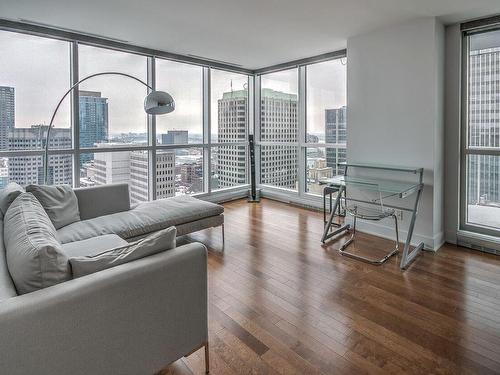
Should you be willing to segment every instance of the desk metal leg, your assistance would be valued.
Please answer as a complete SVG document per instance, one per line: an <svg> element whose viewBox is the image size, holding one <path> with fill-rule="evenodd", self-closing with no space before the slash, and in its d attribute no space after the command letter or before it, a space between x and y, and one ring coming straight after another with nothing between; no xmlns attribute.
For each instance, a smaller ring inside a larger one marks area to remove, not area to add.
<svg viewBox="0 0 500 375"><path fill-rule="evenodd" d="M419 244L410 252L410 245L416 219L417 212L418 208L418 204L422 193L422 188L420 188L417 193L412 214L412 216L408 231L408 233L404 248L403 253L401 260L400 267L402 269L406 269L416 257L423 249L424 245L423 241Z"/></svg>
<svg viewBox="0 0 500 375"><path fill-rule="evenodd" d="M330 216L328 221L324 228L324 232L321 240L323 244L328 239L342 232L350 229L350 225L348 224L343 225L331 232L330 231L337 209L339 206L341 198L345 188L344 186L340 186L334 205L330 213Z"/></svg>

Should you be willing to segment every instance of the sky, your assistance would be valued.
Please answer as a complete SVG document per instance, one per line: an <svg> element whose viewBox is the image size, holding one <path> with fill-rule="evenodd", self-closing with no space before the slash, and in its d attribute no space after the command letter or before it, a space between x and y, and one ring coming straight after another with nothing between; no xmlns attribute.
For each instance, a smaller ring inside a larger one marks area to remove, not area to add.
<svg viewBox="0 0 500 375"><path fill-rule="evenodd" d="M15 86L16 127L28 127L34 124L48 124L52 113L61 97L70 86L70 44L66 42L4 31L0 32L0 86ZM157 117L157 132L162 133L169 129L183 129L195 133L202 133L202 67L157 59L157 89L171 93L176 103L176 110L169 114ZM118 76L103 76L90 79L79 86L81 90L99 91L108 98L109 114L109 130L111 134L133 132L146 133L146 116L142 108L147 87L131 79ZM346 67L343 59L308 66L307 104L308 133L324 133L324 109L341 107L346 104ZM147 79L147 57L81 45L79 49L79 74L81 78L93 73L108 71L116 71L130 74L144 81ZM216 70L212 70L212 124L217 122L217 101L224 92L243 89L248 80L245 75ZM263 75L263 87L291 93L297 93L297 69ZM67 97L54 121L56 127L70 127L70 103Z"/></svg>

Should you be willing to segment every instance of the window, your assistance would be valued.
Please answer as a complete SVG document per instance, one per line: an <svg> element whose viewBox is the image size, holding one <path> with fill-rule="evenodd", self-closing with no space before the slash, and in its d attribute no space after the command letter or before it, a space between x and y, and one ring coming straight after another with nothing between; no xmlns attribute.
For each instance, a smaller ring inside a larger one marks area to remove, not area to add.
<svg viewBox="0 0 500 375"><path fill-rule="evenodd" d="M247 142L249 102L248 81L248 76L240 74L211 69L211 143L231 143L231 145L215 147L211 147L210 189L214 190L244 185L247 181L246 142Z"/></svg>
<svg viewBox="0 0 500 375"><path fill-rule="evenodd" d="M500 228L500 30L494 30L466 35L467 61L467 95L465 104L467 113L464 124L464 143L462 163L462 170L465 171L462 192L461 226L466 229L488 234L500 234Z"/></svg>
<svg viewBox="0 0 500 375"><path fill-rule="evenodd" d="M203 96L202 67L181 63L160 59L156 59L156 89L170 93L175 101L175 111L165 116L156 116L157 141L161 144L172 144L203 143Z"/></svg>
<svg viewBox="0 0 500 375"><path fill-rule="evenodd" d="M297 190L297 175L298 155L297 151L298 133L298 69L290 69L274 73L266 74L261 76L260 110L261 122L260 131L261 151L261 183L267 185L294 190Z"/></svg>
<svg viewBox="0 0 500 375"><path fill-rule="evenodd" d="M343 172L337 163L346 162L347 121L346 62L345 57L305 66L306 72L306 144L324 144L330 147L308 147L306 153L306 192L321 195L325 180Z"/></svg>
<svg viewBox="0 0 500 375"><path fill-rule="evenodd" d="M248 76L236 73L232 73L219 70L211 69L211 143L246 142L248 123Z"/></svg>
<svg viewBox="0 0 500 375"><path fill-rule="evenodd" d="M79 103L80 147L85 148L97 147L101 143L110 143L116 146L138 146L147 144L147 116L144 112L143 107L144 99L147 94L147 87L131 78L117 75L105 75L92 78L82 83L79 87ZM147 83L147 57L128 53L84 45L79 45L79 75L80 79L95 73L106 72L115 72L126 73ZM87 154L87 158L93 154ZM88 160L82 158L82 162Z"/></svg>

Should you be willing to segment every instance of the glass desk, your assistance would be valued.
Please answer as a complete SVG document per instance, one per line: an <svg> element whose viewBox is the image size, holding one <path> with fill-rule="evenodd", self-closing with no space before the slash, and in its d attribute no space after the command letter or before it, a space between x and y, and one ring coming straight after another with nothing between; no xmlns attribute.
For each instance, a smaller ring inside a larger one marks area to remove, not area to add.
<svg viewBox="0 0 500 375"><path fill-rule="evenodd" d="M339 227L335 225L334 218L342 200L346 203L350 201L372 205L378 200L365 200L346 197L346 191L352 189L376 192L380 193L380 200L381 202L383 193L386 197L394 197L400 199L406 199L415 196L412 208L396 206L387 206L392 208L407 211L411 213L411 219L400 265L401 269L406 269L410 264L423 249L424 245L423 242L418 244L414 249L410 251L410 245L415 223L420 199L423 188L423 168L398 167L372 164L352 163L340 163L339 165L345 167L345 175L335 177L326 181L328 187L336 187L338 191L333 208L331 210L329 219L325 226L322 238L323 244L327 240L341 233L351 229L351 224L345 224ZM369 176L364 177L362 173L362 169L374 169L400 173L407 173L415 175L415 181L410 181L395 180L380 178L376 178ZM382 264L391 256L398 252L398 244L397 242L395 250L380 260L375 261L371 261L366 258L343 251L354 240L354 232L350 239L342 247L340 251L343 255L347 255L360 260L368 261L375 264ZM396 225L396 243L398 238L397 219L394 215L388 215L394 217ZM348 174L354 169L358 170L355 176ZM336 228L332 230L332 225ZM363 217L357 216L362 219Z"/></svg>

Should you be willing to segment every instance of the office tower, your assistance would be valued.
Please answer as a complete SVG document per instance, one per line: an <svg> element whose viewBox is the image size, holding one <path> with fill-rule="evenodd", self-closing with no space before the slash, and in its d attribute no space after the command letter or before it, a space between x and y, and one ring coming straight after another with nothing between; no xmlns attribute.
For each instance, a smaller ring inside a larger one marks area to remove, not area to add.
<svg viewBox="0 0 500 375"><path fill-rule="evenodd" d="M36 184L43 184L44 180L43 156L34 156L27 155L21 156L8 157L8 175L9 181L14 181L21 185ZM47 130L47 126L43 125L34 125L29 128L14 128L9 131L8 138L9 142L8 146L10 151L42 149L46 135ZM49 169L48 184L72 184L73 177L72 170L72 155L68 154L64 155L53 155L49 157ZM50 135L50 148L56 149L72 148L71 129L67 128L52 128Z"/></svg>
<svg viewBox="0 0 500 375"><path fill-rule="evenodd" d="M335 109L325 109L325 142L328 143L338 144L340 147L328 147L326 150L326 158L327 166L333 169L333 174L335 175L343 173L342 168L339 168L337 163L346 162L346 146L347 136L346 132L347 118L347 110L346 106Z"/></svg>
<svg viewBox="0 0 500 375"><path fill-rule="evenodd" d="M269 89L263 89L261 93L261 140L275 142L298 142L298 119L297 114L298 100L297 95L285 93ZM297 180L297 146L270 145L272 146L261 146L261 179L262 183L285 188L295 189Z"/></svg>
<svg viewBox="0 0 500 375"><path fill-rule="evenodd" d="M186 130L168 130L166 134L162 134L162 144L188 144L188 131Z"/></svg>
<svg viewBox="0 0 500 375"><path fill-rule="evenodd" d="M14 87L0 86L0 150L7 150L9 141L8 142L8 137L9 131L13 129L15 125L15 91Z"/></svg>
<svg viewBox="0 0 500 375"><path fill-rule="evenodd" d="M143 201L149 200L149 190L148 177L149 173L148 164L148 151L132 151L130 154L130 190L131 200L133 203ZM175 155L174 151L167 151L156 154L156 199L167 198L175 195Z"/></svg>
<svg viewBox="0 0 500 375"><path fill-rule="evenodd" d="M238 90L224 93L222 99L218 99L218 140L220 143L229 142L244 142L246 138L248 103L248 94L247 90ZM246 182L246 153L245 146L219 146L213 151L217 153L215 173L218 177L218 187L222 188L245 184Z"/></svg>
<svg viewBox="0 0 500 375"><path fill-rule="evenodd" d="M93 161L85 164L83 168L83 178L81 178L81 184L85 186L102 185L116 183L125 183L129 184L131 202L135 203L149 200L149 183L148 179L149 173L148 161L149 157L147 151L140 150L134 151L95 152ZM175 151L157 152L156 159L156 199L171 197L175 195ZM104 144L98 144L96 148L112 148L118 145L109 142Z"/></svg>
<svg viewBox="0 0 500 375"><path fill-rule="evenodd" d="M80 135L80 147L94 147L95 144L108 141L109 132L108 115L108 99L101 96L101 92L87 91L79 91L79 113ZM80 160L81 164L90 161L93 157L93 153L88 153L86 154L82 154Z"/></svg>
<svg viewBox="0 0 500 375"><path fill-rule="evenodd" d="M487 147L496 148L500 147L500 129L499 106L500 88L498 81L500 74L500 48L497 40L489 45L483 45L476 49L470 51L469 64L469 116L469 137L468 141L470 147ZM500 157L489 155L469 155L468 160L468 204L500 205Z"/></svg>
<svg viewBox="0 0 500 375"><path fill-rule="evenodd" d="M130 183L130 151L119 151L117 152L98 152L94 154L92 167L94 171L94 180L96 185L102 185L116 183ZM97 144L97 148L101 149L111 147L115 147L118 145L111 143L103 143Z"/></svg>

